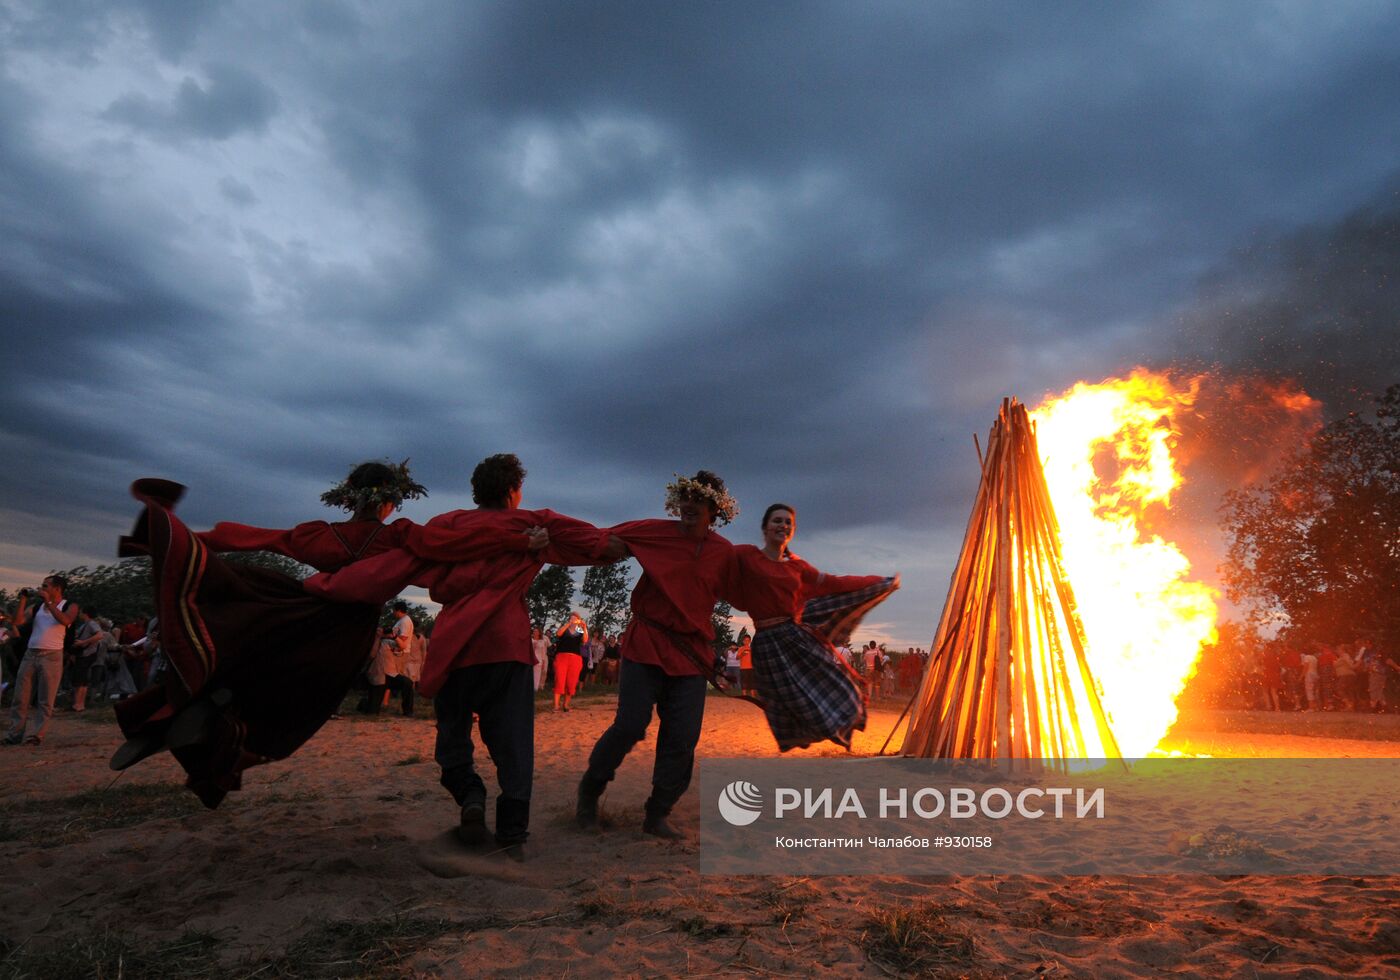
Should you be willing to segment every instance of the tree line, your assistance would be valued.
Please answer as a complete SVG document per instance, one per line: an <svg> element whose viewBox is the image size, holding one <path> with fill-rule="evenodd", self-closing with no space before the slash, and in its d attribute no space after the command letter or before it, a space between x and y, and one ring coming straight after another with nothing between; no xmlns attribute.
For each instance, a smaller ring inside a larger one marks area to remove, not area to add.
<svg viewBox="0 0 1400 980"><path fill-rule="evenodd" d="M1296 645L1369 641L1395 650L1400 637L1400 383L1378 397L1373 413L1350 413L1322 427L1310 441L1298 447L1265 482L1228 493L1222 507L1222 525L1230 545L1222 569L1228 596L1245 610L1247 628L1254 633L1277 633Z"/></svg>

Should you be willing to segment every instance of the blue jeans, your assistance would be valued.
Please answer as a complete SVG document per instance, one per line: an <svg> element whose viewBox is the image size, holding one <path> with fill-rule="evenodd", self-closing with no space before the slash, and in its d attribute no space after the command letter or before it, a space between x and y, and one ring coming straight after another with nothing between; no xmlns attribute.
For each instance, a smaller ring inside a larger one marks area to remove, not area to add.
<svg viewBox="0 0 1400 980"><path fill-rule="evenodd" d="M648 810L667 814L689 786L693 770L695 751L700 736L706 697L706 679L700 675L678 676L667 675L660 667L624 659L621 664L618 686L618 704L614 721L599 739L590 755L586 778L597 786L613 780L617 769L635 744L645 737L654 707L660 723L656 745L652 795L648 803Z"/></svg>
<svg viewBox="0 0 1400 980"><path fill-rule="evenodd" d="M42 739L53 714L57 693L63 673L63 649L43 650L29 649L24 655L17 672L13 696L11 726L7 738L15 741L25 738ZM38 695L37 727L29 723L29 702L37 681Z"/></svg>

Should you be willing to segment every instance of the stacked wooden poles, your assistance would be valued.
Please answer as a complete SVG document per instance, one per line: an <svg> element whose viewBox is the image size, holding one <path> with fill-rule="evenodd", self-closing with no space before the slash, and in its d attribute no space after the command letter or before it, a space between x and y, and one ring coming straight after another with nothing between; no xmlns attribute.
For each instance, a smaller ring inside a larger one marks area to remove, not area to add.
<svg viewBox="0 0 1400 980"><path fill-rule="evenodd" d="M927 666L914 702L902 755L919 757L1042 760L1041 765L1062 771L1065 760L1121 757L1086 657L1084 632L1063 566L1059 530L1043 472L1033 426L1024 405L1007 398L989 435L979 488Z"/></svg>

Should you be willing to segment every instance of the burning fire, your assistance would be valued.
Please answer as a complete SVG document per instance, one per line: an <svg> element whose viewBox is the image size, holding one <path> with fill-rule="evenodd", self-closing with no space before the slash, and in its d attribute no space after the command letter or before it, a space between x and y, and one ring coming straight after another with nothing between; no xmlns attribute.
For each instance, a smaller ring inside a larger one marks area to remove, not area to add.
<svg viewBox="0 0 1400 980"><path fill-rule="evenodd" d="M1217 611L1215 590L1189 579L1190 563L1175 545L1144 530L1144 520L1152 507L1170 507L1172 494L1180 482L1173 459L1178 414L1192 407L1199 391L1199 378L1180 388L1166 376L1139 368L1128 377L1095 384L1080 383L1064 394L1046 400L1032 412L1049 491L1059 523L1064 562L1086 635L1087 655L1122 754L1131 758L1150 754L1177 716L1176 699L1193 672L1201 647L1214 639Z"/></svg>

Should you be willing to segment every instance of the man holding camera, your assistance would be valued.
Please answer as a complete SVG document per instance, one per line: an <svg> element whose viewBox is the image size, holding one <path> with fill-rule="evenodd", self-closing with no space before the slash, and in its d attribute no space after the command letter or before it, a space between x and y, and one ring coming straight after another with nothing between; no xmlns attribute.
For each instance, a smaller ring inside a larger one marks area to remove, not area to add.
<svg viewBox="0 0 1400 980"><path fill-rule="evenodd" d="M66 633L79 615L79 606L62 598L68 582L61 576L50 576L44 580L40 589L23 591L15 616L16 627L21 627L32 618L32 630L16 676L10 729L3 745L41 745L52 714L64 667L64 649ZM37 725L31 724L28 708L32 690L37 682L38 688Z"/></svg>
<svg viewBox="0 0 1400 980"><path fill-rule="evenodd" d="M414 624L408 613L407 603L401 600L395 602L392 607L394 622L392 628L379 630L375 653L367 671L369 687L365 710L372 715L379 715L385 698L385 690L391 684L403 693L403 713L411 716L413 709L413 694L411 686L406 689L402 686L404 670L402 665L409 653L414 637Z"/></svg>

